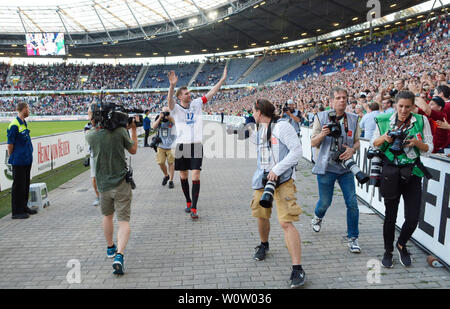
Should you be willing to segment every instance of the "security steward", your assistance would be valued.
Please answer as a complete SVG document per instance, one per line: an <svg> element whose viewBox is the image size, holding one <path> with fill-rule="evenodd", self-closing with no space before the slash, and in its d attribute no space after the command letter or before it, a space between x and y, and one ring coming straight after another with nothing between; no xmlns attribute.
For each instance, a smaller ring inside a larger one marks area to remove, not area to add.
<svg viewBox="0 0 450 309"><path fill-rule="evenodd" d="M419 220L422 190L422 176L430 177L429 173L420 161L420 156L432 154L433 146L433 138L428 120L421 115L412 113L416 95L410 91L403 90L398 92L395 98L397 112L381 114L375 118L377 126L370 143L382 151L383 167L381 175L380 194L384 198L385 210L385 219L383 227L383 234L385 251L382 262L383 266L389 268L393 267L393 258L392 253L394 248L395 226L400 199L402 195L404 202L404 212L405 220L395 247L401 264L406 267L411 266L411 259L406 247L406 244L416 229Z"/></svg>
<svg viewBox="0 0 450 309"><path fill-rule="evenodd" d="M145 110L145 114L143 117L143 128L145 132L144 147L150 147L150 145L148 143L148 139L150 131L151 125L151 120L149 116L150 112L149 110Z"/></svg>
<svg viewBox="0 0 450 309"><path fill-rule="evenodd" d="M9 125L7 131L7 146L9 158L8 163L12 165L13 175L13 181L11 193L12 204L12 219L25 219L29 217L29 214L37 214L36 210L28 208L28 201L30 181L30 175L33 158L32 159L33 148L30 136L30 131L25 120L29 115L29 107L27 103L22 102L18 104L16 108L18 115Z"/></svg>

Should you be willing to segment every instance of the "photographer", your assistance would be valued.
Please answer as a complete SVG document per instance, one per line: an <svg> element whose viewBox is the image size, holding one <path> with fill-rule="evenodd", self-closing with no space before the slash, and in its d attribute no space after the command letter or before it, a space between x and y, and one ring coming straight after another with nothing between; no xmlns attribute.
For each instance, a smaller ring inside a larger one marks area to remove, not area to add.
<svg viewBox="0 0 450 309"><path fill-rule="evenodd" d="M95 126L86 134L86 139L93 153L95 165L95 172L98 190L100 195L100 204L103 217L103 226L105 238L107 242L107 257L111 258L115 257L113 264L114 274L124 274L124 251L128 241L130 233L129 221L132 196L131 185L127 180L127 162L125 154L125 149L131 154L136 154L138 145L136 126L134 118L131 124L131 140L126 128L121 126L112 130L103 128L99 118L99 105L94 103L89 108L89 114ZM117 239L118 243L117 248L113 241L113 218L115 211L116 213L119 226Z"/></svg>
<svg viewBox="0 0 450 309"><path fill-rule="evenodd" d="M360 130L358 124L358 115L345 112L347 105L348 94L346 89L338 87L334 87L330 93L331 101L331 107L335 109L318 113L314 121L313 130L311 140L311 146L319 148L318 153L315 159L315 165L312 172L317 175L319 194L319 200L316 205L314 218L312 220L312 227L315 232L319 232L321 228L323 218L332 201L334 185L337 180L343 193L345 202L347 209L347 233L349 250L353 253L360 253L361 249L358 243L359 229L358 230L359 214L354 177L351 169L343 165L341 162L350 162L352 169L356 167L352 159L360 145ZM330 116L335 112L334 119L330 124ZM335 131L337 135L331 136Z"/></svg>
<svg viewBox="0 0 450 309"><path fill-rule="evenodd" d="M160 138L161 142L156 146L157 148L156 160L160 167L164 175L162 185L165 186L169 180L169 187L170 189L174 188L173 178L174 176L174 164L175 158L172 149L172 145L176 137L174 129L175 121L170 115L169 107L164 107L161 112L156 118L152 126L154 130L158 130L157 136ZM167 170L166 163L166 159L168 164L168 168Z"/></svg>
<svg viewBox="0 0 450 309"><path fill-rule="evenodd" d="M302 286L305 280L305 273L301 265L301 249L300 236L293 223L299 220L301 209L296 202L295 172L294 168L302 154L301 145L292 126L286 121L275 116L275 106L268 101L260 98L253 107L253 115L260 129L256 132L253 131L251 138L257 145L257 169L253 177L252 184L254 191L253 199L251 204L252 216L258 218L258 228L261 244L256 247L254 259L259 261L264 259L269 248L268 238L270 229L271 203L274 198L277 208L278 219L285 235L285 239L292 261L293 269L291 275L291 288L296 288ZM264 206L263 200L269 203L268 209Z"/></svg>
<svg viewBox="0 0 450 309"><path fill-rule="evenodd" d="M406 247L407 243L417 226L419 218L421 201L421 179L426 171L420 161L420 155L429 155L433 149L433 140L429 123L427 119L421 115L412 113L416 98L413 92L407 91L399 91L395 98L397 112L390 114L382 114L376 117L377 126L371 141L372 145L380 149L384 156L383 168L381 174L380 194L384 197L385 211L385 219L383 227L384 246L385 250L382 263L386 267L392 267L392 255L395 232L395 225L400 197L403 195L405 219L399 238L395 246L401 263L406 267L411 265L411 259Z"/></svg>
<svg viewBox="0 0 450 309"><path fill-rule="evenodd" d="M289 99L285 104L285 105L282 110L282 118L287 119L289 122L294 128L296 132L298 137L300 136L300 124L301 116L298 110L295 109L295 105L293 100Z"/></svg>

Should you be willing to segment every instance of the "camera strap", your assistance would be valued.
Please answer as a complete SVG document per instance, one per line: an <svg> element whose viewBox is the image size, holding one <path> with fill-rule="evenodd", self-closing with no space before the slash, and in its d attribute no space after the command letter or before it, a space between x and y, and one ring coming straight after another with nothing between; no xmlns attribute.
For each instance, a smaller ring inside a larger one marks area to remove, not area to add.
<svg viewBox="0 0 450 309"><path fill-rule="evenodd" d="M411 114L406 118L408 119L406 119L402 122L401 123L398 127L399 130L403 130L404 127L406 129L410 122L412 117L412 114ZM399 121L398 116L398 114L396 114L396 119L395 124L396 126Z"/></svg>
<svg viewBox="0 0 450 309"><path fill-rule="evenodd" d="M340 118L336 118L340 123L340 121L343 117L344 129L346 134L348 133L349 129L348 123L347 114L344 112L343 116L339 119Z"/></svg>

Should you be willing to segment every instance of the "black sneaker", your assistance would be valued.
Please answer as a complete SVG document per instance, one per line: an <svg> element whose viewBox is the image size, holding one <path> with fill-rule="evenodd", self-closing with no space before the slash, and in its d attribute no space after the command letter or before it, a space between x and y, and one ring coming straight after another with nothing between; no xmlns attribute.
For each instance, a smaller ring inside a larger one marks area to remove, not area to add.
<svg viewBox="0 0 450 309"><path fill-rule="evenodd" d="M386 251L383 256L382 263L383 266L387 268L392 268L393 266L393 256L391 252L388 252Z"/></svg>
<svg viewBox="0 0 450 309"><path fill-rule="evenodd" d="M29 215L27 213L24 213L20 214L12 215L12 219L25 219L29 218Z"/></svg>
<svg viewBox="0 0 450 309"><path fill-rule="evenodd" d="M269 247L262 244L261 244L256 247L255 248L255 254L253 258L254 260L261 261L265 259L266 253L268 250L269 252Z"/></svg>
<svg viewBox="0 0 450 309"><path fill-rule="evenodd" d="M298 288L304 285L306 277L306 275L303 269L301 270L292 270L291 277L290 276L291 284L291 288Z"/></svg>
<svg viewBox="0 0 450 309"><path fill-rule="evenodd" d="M407 250L406 247L406 245L405 244L401 250L397 241L396 245L396 248L399 255L399 259L401 263L403 266L408 267L411 265L411 260L410 255Z"/></svg>
<svg viewBox="0 0 450 309"><path fill-rule="evenodd" d="M169 187L170 189L174 188L174 184L173 181L169 181Z"/></svg>
<svg viewBox="0 0 450 309"><path fill-rule="evenodd" d="M37 214L37 210L28 208L29 207L26 207L25 212L26 213L30 215L32 215Z"/></svg>
<svg viewBox="0 0 450 309"><path fill-rule="evenodd" d="M162 184L164 187L166 185L170 178L169 176L165 176L163 179Z"/></svg>

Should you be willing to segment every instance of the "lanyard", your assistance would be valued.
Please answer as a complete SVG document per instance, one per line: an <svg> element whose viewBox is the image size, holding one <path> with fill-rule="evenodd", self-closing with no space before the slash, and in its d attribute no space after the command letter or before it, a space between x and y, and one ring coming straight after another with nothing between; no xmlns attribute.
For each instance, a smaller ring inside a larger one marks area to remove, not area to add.
<svg viewBox="0 0 450 309"><path fill-rule="evenodd" d="M403 130L403 126L405 129L409 124L412 117L412 114L410 114L398 127L399 130ZM396 114L396 122L395 124L396 126L399 120L398 119L398 114Z"/></svg>

